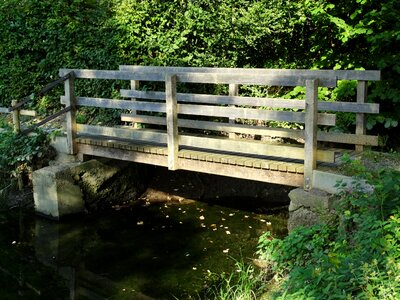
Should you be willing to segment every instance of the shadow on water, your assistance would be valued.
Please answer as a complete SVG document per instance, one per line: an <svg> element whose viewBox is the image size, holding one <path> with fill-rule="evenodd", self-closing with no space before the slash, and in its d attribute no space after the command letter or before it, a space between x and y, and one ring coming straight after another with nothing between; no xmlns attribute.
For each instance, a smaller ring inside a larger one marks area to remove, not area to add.
<svg viewBox="0 0 400 300"><path fill-rule="evenodd" d="M231 207L221 206L226 197L216 198L217 202L212 202L206 195L212 195L211 188L200 196L208 202L195 201L183 204L178 202L169 203L161 202L152 203L144 202L140 205L119 210L83 216L66 222L57 223L34 217L30 214L12 214L1 219L0 282L2 299L78 299L165 299L188 299L204 288L211 273L229 272L234 269L235 260L243 259L248 262L253 258L258 238L265 230L269 230L275 235L281 236L286 234L287 209L273 211L261 214L250 210L239 210L234 201L228 203ZM170 184L169 188L178 189Z"/></svg>

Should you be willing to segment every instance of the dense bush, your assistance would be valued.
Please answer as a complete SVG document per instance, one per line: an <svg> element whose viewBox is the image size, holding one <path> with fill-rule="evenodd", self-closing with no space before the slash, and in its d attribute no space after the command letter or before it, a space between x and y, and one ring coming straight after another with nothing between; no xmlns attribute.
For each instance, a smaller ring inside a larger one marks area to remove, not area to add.
<svg viewBox="0 0 400 300"><path fill-rule="evenodd" d="M390 171L382 171L374 178L367 178L374 186L373 194L368 194L359 189L344 192L339 195L340 199L336 217L327 223L307 228L299 228L290 233L285 239L271 239L268 232L260 238L259 254L270 263L270 272L278 283L279 287L273 298L282 299L400 299L400 208L399 204L400 186L400 171ZM359 170L361 165L356 165Z"/></svg>
<svg viewBox="0 0 400 300"><path fill-rule="evenodd" d="M0 105L8 105L12 99L18 99L33 92L56 77L59 68L65 67L82 68L115 69L121 64L196 66L287 68L383 69L383 81L371 87L370 100L383 103L383 115L369 119L370 128L379 123L386 128L396 126L400 113L399 102L400 90L397 85L400 75L399 45L400 23L398 19L400 4L394 0L375 1L369 0L346 1L314 0L299 1L269 0L256 1L242 0L172 1L140 0L77 0L65 1L5 0L0 3L0 87ZM120 88L111 84L89 84L81 87L101 96L110 88ZM33 103L44 111L51 109L60 101L55 97ZM353 91L355 87L347 87Z"/></svg>
<svg viewBox="0 0 400 300"><path fill-rule="evenodd" d="M17 178L20 180L25 179L29 180L29 177L34 170L47 165L49 159L51 159L50 153L50 138L48 134L42 131L37 131L29 136L21 134L16 134L9 130L7 130L0 133L0 190L5 187L10 185L11 180Z"/></svg>

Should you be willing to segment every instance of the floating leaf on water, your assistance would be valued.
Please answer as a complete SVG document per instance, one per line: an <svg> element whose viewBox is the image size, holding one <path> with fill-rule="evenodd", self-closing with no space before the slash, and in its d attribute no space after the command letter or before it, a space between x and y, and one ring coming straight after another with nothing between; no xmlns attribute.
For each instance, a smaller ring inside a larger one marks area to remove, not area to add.
<svg viewBox="0 0 400 300"><path fill-rule="evenodd" d="M200 220L204 220L205 218L203 215L199 217Z"/></svg>
<svg viewBox="0 0 400 300"><path fill-rule="evenodd" d="M229 251L229 247L228 249L224 249L223 252L224 253L228 253Z"/></svg>
<svg viewBox="0 0 400 300"><path fill-rule="evenodd" d="M166 215L166 218L169 218L169 215Z"/></svg>
<svg viewBox="0 0 400 300"><path fill-rule="evenodd" d="M227 235L230 235L231 234L230 231L226 230L228 231L225 231Z"/></svg>
<svg viewBox="0 0 400 300"><path fill-rule="evenodd" d="M260 221L265 223L266 221L267 220L261 219L260 220Z"/></svg>
<svg viewBox="0 0 400 300"><path fill-rule="evenodd" d="M266 225L271 225L271 222L266 222Z"/></svg>
<svg viewBox="0 0 400 300"><path fill-rule="evenodd" d="M191 268L194 270L197 270L197 268L195 267Z"/></svg>
<svg viewBox="0 0 400 300"><path fill-rule="evenodd" d="M252 229L252 226L248 226L248 228Z"/></svg>
<svg viewBox="0 0 400 300"><path fill-rule="evenodd" d="M223 221L227 220L225 218L221 218L222 222Z"/></svg>
<svg viewBox="0 0 400 300"><path fill-rule="evenodd" d="M244 218L249 218L249 216L247 215L245 215Z"/></svg>
<svg viewBox="0 0 400 300"><path fill-rule="evenodd" d="M229 216L234 216L235 214L234 213L230 213Z"/></svg>
<svg viewBox="0 0 400 300"><path fill-rule="evenodd" d="M144 222L143 221L139 221L138 220L137 225L139 225L139 226L144 224Z"/></svg>
<svg viewBox="0 0 400 300"><path fill-rule="evenodd" d="M205 228L207 226L203 223L202 222L200 226L203 228Z"/></svg>

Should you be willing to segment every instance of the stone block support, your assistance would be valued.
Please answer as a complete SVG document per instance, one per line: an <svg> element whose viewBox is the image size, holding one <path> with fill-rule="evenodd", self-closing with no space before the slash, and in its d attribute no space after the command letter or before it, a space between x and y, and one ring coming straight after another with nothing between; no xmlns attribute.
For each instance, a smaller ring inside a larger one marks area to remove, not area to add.
<svg viewBox="0 0 400 300"><path fill-rule="evenodd" d="M79 213L84 211L84 203L82 193L78 185L75 184L71 172L71 168L77 164L64 164L62 165L45 167L33 173L33 185L35 209L37 213L53 219L58 220L62 217L67 215Z"/></svg>
<svg viewBox="0 0 400 300"><path fill-rule="evenodd" d="M310 226L323 221L323 217L328 215L333 205L333 200L332 195L324 191L316 189L312 189L311 191L306 191L302 188L298 188L293 190L289 194L290 202L289 211L288 230L289 232L298 227L303 226Z"/></svg>

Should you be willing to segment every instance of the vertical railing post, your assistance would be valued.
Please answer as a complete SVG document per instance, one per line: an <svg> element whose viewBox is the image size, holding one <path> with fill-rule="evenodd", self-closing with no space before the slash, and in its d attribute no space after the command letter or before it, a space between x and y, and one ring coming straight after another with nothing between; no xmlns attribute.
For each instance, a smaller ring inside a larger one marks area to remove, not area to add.
<svg viewBox="0 0 400 300"><path fill-rule="evenodd" d="M12 110L13 128L14 133L20 133L20 112L19 108ZM16 100L12 100L11 104L13 108L15 106L19 102Z"/></svg>
<svg viewBox="0 0 400 300"><path fill-rule="evenodd" d="M139 81L137 80L132 80L130 81L131 89L132 90L138 90L139 88ZM138 123L134 123L133 126L134 128L138 128L140 126L138 126L139 124ZM135 115L137 114L137 110L130 112ZM136 101L136 98L131 98L132 101Z"/></svg>
<svg viewBox="0 0 400 300"><path fill-rule="evenodd" d="M15 134L19 134L21 132L20 117L20 109L18 108L14 109L13 108L12 114L13 126L13 130ZM16 171L17 175L18 190L21 191L23 190L24 186L23 181L22 174L20 170L21 163L18 163L17 172ZM16 100L12 100L11 104L12 106L13 107L17 105L18 101Z"/></svg>
<svg viewBox="0 0 400 300"><path fill-rule="evenodd" d="M70 111L66 112L66 128L67 138L68 150L69 154L74 155L77 153L76 134L77 129L76 122L76 101L74 87L74 79L75 77L73 72L70 77L64 82L65 96L65 103L67 107L71 107Z"/></svg>
<svg viewBox="0 0 400 300"><path fill-rule="evenodd" d="M237 84L229 84L229 96L238 96L239 94L239 85ZM235 133L234 132L230 132L229 134L229 138L232 139L236 138L235 137ZM231 124L235 124L235 118L229 118L229 123Z"/></svg>
<svg viewBox="0 0 400 300"><path fill-rule="evenodd" d="M178 153L179 149L178 132L178 128L177 119L178 115L177 111L178 109L176 93L176 75L172 74L166 74L165 84L166 92L166 115L167 127L167 131L168 165L168 170L174 170L178 169Z"/></svg>
<svg viewBox="0 0 400 300"><path fill-rule="evenodd" d="M318 79L312 80L306 80L306 98L305 121L305 139L304 152L304 190L312 190L313 181L313 170L316 169L317 143L318 106Z"/></svg>
<svg viewBox="0 0 400 300"><path fill-rule="evenodd" d="M367 98L367 90L368 84L367 86L367 81L363 81L359 80L357 84L357 103L365 103ZM358 134L362 135L366 134L366 123L365 114L363 113L357 113L356 116L356 134ZM361 152L365 149L363 145L357 145L356 144L355 149L357 152Z"/></svg>

